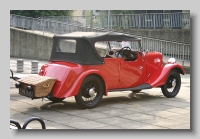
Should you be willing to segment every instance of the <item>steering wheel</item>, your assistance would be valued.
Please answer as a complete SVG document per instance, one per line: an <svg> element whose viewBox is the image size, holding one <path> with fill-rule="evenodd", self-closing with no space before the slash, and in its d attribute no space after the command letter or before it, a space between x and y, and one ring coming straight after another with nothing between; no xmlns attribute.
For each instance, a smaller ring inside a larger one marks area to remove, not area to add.
<svg viewBox="0 0 200 139"><path fill-rule="evenodd" d="M128 50L132 51L131 50L131 48L129 47L124 47L120 49L120 50L115 52L116 57L120 57L121 56L123 58Z"/></svg>

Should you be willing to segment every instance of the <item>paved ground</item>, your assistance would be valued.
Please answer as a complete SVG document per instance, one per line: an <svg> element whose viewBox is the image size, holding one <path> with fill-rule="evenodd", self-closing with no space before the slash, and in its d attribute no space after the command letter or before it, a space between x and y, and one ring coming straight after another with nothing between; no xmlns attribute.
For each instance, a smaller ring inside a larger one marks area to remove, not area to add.
<svg viewBox="0 0 200 139"><path fill-rule="evenodd" d="M26 97L21 96L18 94L18 90L14 87L14 81L10 79L10 119L15 119L22 125L28 118L33 117L39 117L43 119L46 125L46 129L190 129L190 75L185 74L187 75L181 76L182 81L182 85L179 94L174 98L167 98L162 95L160 88L145 90L137 94L133 94L129 91L119 92L110 92L108 96L103 97L102 101L96 108L83 110L76 103L74 97L66 98L63 102L57 103L51 103L49 100L45 99L44 100L40 99L32 100ZM14 73L16 75L23 75L31 73L30 68L30 60L26 59L24 61L25 68L23 73ZM10 62L10 68L15 72L16 70L16 59L11 57ZM40 128L40 126L36 121L28 126L31 128ZM39 66L47 62L45 61L40 61Z"/></svg>

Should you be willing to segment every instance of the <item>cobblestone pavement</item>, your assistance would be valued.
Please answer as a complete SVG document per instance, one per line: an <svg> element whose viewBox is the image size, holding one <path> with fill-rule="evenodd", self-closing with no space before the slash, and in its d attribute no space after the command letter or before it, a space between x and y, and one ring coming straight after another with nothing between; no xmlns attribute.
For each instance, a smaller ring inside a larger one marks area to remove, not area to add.
<svg viewBox="0 0 200 139"><path fill-rule="evenodd" d="M109 92L108 96L104 96L102 100L99 105L95 108L91 109L81 109L76 103L74 97L67 98L62 102L56 103L52 103L46 99L36 99L32 100L29 98L22 96L18 94L18 89L14 88L15 81L11 79L10 82L10 119L14 119L22 124L31 117L39 117L43 119L46 125L46 129L190 129L190 75L186 74L187 75L181 75L182 85L179 94L174 98L168 98L164 97L162 93L160 88L151 89L147 90L142 90L140 93L134 94L129 91L117 92ZM30 60L25 60L25 64L24 73L13 73L16 75L25 75L30 74L30 69L26 67L30 62ZM35 129L42 127L37 122L33 122L28 126ZM15 72L15 59L13 57L10 61L10 68ZM40 61L39 67L47 61Z"/></svg>

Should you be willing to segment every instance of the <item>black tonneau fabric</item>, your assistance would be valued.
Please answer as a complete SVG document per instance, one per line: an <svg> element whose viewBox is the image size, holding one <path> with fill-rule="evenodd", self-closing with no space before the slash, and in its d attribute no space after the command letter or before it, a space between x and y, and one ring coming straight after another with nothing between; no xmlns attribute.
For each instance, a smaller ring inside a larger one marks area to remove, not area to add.
<svg viewBox="0 0 200 139"><path fill-rule="evenodd" d="M58 61L62 60L63 61L67 61L80 64L86 65L103 64L103 58L99 56L94 46L95 42L102 41L139 41L140 39L133 37L120 33L115 33L111 32L103 33L100 32L96 33L92 32L91 34L87 32L88 33L80 32L76 32L74 33L70 33L65 35L55 36L53 38L53 46L50 58L50 61ZM57 46L60 39L72 39L76 40L76 51L75 53L57 52L56 51Z"/></svg>

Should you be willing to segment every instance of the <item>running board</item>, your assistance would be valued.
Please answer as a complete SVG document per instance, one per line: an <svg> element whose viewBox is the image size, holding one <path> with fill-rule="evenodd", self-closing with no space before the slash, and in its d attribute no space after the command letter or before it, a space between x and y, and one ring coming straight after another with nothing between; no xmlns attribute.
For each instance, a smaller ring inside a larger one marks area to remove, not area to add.
<svg viewBox="0 0 200 139"><path fill-rule="evenodd" d="M142 84L140 85L132 88L128 88L116 89L108 90L108 92L121 91L130 91L139 90L146 89L150 89L153 87L149 84Z"/></svg>

